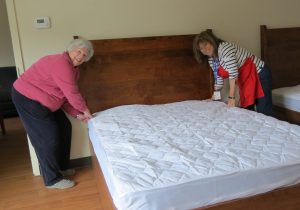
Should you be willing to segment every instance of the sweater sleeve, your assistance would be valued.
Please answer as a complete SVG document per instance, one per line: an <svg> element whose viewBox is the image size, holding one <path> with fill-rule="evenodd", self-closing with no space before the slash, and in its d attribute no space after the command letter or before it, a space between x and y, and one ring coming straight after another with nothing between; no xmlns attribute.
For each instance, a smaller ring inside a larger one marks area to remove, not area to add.
<svg viewBox="0 0 300 210"><path fill-rule="evenodd" d="M70 107L80 112L84 112L87 108L86 103L79 91L78 85L77 84L77 80L79 77L79 73L78 69L76 69L70 64L68 60L64 59L59 59L52 68L51 74L53 79L57 85L61 90L66 98L70 106L66 105L68 107L66 111L70 110Z"/></svg>
<svg viewBox="0 0 300 210"><path fill-rule="evenodd" d="M62 107L63 109L64 110L70 115L74 117L75 117L79 114L82 112L80 112L73 107L72 106L67 100L63 105Z"/></svg>

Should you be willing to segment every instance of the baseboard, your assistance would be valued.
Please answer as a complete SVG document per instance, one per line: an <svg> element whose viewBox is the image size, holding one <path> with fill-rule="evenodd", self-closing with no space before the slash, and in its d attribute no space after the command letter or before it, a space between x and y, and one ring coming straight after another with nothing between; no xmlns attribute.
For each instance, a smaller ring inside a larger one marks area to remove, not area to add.
<svg viewBox="0 0 300 210"><path fill-rule="evenodd" d="M85 167L92 166L92 157L90 156L88 157L79 158L75 159L71 159L69 164L70 166L70 168L80 168ZM39 167L39 171L35 173L34 172L34 176L39 176L41 175L40 171L41 173L40 165Z"/></svg>
<svg viewBox="0 0 300 210"><path fill-rule="evenodd" d="M89 157L85 157L81 158L73 159L70 160L70 168L79 168L89 166L93 165L92 164L92 159L90 155Z"/></svg>

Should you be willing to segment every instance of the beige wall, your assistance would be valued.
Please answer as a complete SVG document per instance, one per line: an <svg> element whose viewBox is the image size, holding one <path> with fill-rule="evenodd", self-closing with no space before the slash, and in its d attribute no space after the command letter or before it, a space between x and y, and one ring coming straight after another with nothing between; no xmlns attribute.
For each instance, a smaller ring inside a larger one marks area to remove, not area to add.
<svg viewBox="0 0 300 210"><path fill-rule="evenodd" d="M8 19L7 15L6 6L5 0L0 0L0 67L10 66L14 66L15 64L14 60L12 44L9 27L8 23Z"/></svg>
<svg viewBox="0 0 300 210"><path fill-rule="evenodd" d="M185 34L197 33L207 28L212 28L217 35L228 41L235 42L259 55L260 50L259 27L263 23L270 27L281 27L300 26L300 0L294 0L178 0L25 0L14 0L22 54L25 68L29 67L39 56L63 51L67 43L71 40L73 35L79 35L89 39L132 37ZM75 127L72 151L72 158L89 156L87 133L83 124L77 123L74 119L73 123ZM52 24L51 29L34 29L33 24L33 19L38 16L49 16Z"/></svg>

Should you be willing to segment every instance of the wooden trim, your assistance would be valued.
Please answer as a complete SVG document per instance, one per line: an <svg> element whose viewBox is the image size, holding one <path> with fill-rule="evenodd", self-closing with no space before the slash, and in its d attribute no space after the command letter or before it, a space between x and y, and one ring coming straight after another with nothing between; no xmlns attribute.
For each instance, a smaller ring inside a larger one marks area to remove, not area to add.
<svg viewBox="0 0 300 210"><path fill-rule="evenodd" d="M261 40L260 38L261 44L261 59L265 61L267 63L269 63L265 60L266 58L267 57L265 53L267 47L267 43L266 32L267 28L266 25L261 25L260 28L260 32Z"/></svg>

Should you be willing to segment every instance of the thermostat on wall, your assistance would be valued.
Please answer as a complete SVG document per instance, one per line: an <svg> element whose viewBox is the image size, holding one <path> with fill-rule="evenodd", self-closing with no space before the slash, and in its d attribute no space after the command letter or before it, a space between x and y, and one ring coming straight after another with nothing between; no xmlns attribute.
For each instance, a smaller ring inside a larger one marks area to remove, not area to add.
<svg viewBox="0 0 300 210"><path fill-rule="evenodd" d="M34 24L35 28L50 28L50 21L49 17L36 17L34 20Z"/></svg>

